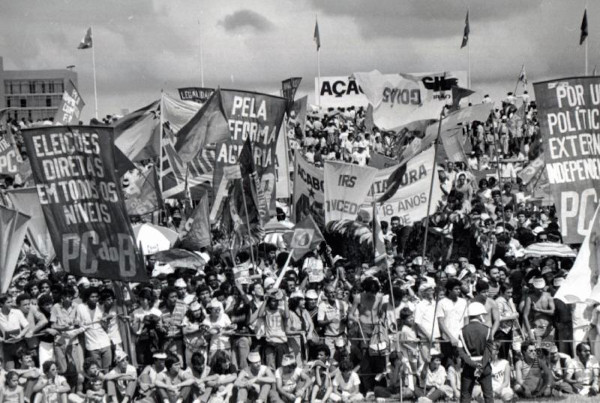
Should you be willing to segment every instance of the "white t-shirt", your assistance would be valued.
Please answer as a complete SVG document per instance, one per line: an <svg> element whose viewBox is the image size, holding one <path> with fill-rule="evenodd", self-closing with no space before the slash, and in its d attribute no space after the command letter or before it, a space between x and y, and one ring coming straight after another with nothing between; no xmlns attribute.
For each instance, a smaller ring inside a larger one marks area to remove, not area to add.
<svg viewBox="0 0 600 403"><path fill-rule="evenodd" d="M353 371L350 376L347 382L343 378L341 371L337 371L336 375L332 381L334 390L337 390L341 392L348 392L352 391L356 387L360 386L360 381L359 377L357 373Z"/></svg>
<svg viewBox="0 0 600 403"><path fill-rule="evenodd" d="M503 358L499 360L491 363L492 375L492 383L493 391L499 393L502 385L504 384L504 379L506 367L509 366L509 362Z"/></svg>
<svg viewBox="0 0 600 403"><path fill-rule="evenodd" d="M84 332L85 338L85 345L86 349L92 351L97 350L111 346L111 342L109 337L99 322L102 319L103 311L99 304L92 312L86 303L82 303L76 307L75 316L76 320L82 325L89 325L88 329Z"/></svg>
<svg viewBox="0 0 600 403"><path fill-rule="evenodd" d="M458 340L460 332L463 326L467 308L467 303L465 299L459 297L455 303L450 298L443 298L439 303L437 318L442 318L447 329L451 336ZM442 335L445 339L446 335Z"/></svg>
<svg viewBox="0 0 600 403"><path fill-rule="evenodd" d="M11 309L8 315L5 316L4 314L0 312L0 329L5 333L19 333L29 325L29 322L21 311L17 309Z"/></svg>
<svg viewBox="0 0 600 403"><path fill-rule="evenodd" d="M302 368L295 368L293 374L288 379L284 380L282 374L282 368L278 368L275 373L275 378L283 380L282 385L282 389L286 392L290 393L294 393L297 385L298 380L302 373Z"/></svg>
<svg viewBox="0 0 600 403"><path fill-rule="evenodd" d="M226 350L231 347L230 342L229 336L222 335L223 328L231 326L231 321L228 315L222 312L217 321L214 322L210 320L210 317L206 317L202 323L202 324L207 326L211 329L214 328L218 328L221 333L212 336L210 342L210 350L215 351L221 349Z"/></svg>

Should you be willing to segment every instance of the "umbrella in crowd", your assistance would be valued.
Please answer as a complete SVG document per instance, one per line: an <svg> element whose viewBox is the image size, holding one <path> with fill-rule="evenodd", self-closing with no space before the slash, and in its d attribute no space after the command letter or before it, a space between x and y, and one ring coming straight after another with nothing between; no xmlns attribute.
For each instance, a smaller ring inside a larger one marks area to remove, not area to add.
<svg viewBox="0 0 600 403"><path fill-rule="evenodd" d="M534 257L546 257L551 256L565 258L575 258L577 255L576 251L575 251L567 245L559 243L551 242L545 242L541 243L535 243L529 246L525 250L525 258Z"/></svg>
<svg viewBox="0 0 600 403"><path fill-rule="evenodd" d="M193 252L187 250L174 248L174 249L163 250L157 253L153 254L155 260L164 264L168 264L173 267L192 269L197 270L202 268L206 265L206 261L199 255Z"/></svg>
<svg viewBox="0 0 600 403"><path fill-rule="evenodd" d="M140 246L144 255L150 255L165 250L170 249L174 244L178 238L178 233L168 228L146 223L140 224L133 225L133 229L137 244Z"/></svg>

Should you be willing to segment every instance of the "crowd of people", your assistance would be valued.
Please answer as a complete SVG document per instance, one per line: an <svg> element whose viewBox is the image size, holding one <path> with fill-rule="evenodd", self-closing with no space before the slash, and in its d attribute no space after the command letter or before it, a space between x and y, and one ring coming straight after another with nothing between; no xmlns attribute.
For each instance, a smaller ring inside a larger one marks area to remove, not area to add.
<svg viewBox="0 0 600 403"><path fill-rule="evenodd" d="M251 251L242 250L232 260L227 249L214 247L200 251L207 262L201 270L166 266L146 257L150 282L125 286L112 281L74 276L63 271L58 261L48 262L34 254L26 241L8 293L0 296L0 331L3 339L0 402L288 402L353 402L368 399L438 401L479 399L488 402L578 394L592 396L599 392L600 306L567 303L553 297L574 262L572 258L526 256L525 248L533 243L562 242L554 208L531 198L532 191L517 179L518 170L539 154L539 133L534 104L525 97L521 108L511 93L485 122L472 122L463 129L470 148L467 161L438 164L444 198L427 219L413 226L402 226L398 217L380 223L386 245L388 266L352 260L338 254L339 246L324 243L297 261L289 260L289 245L263 243ZM328 158L366 165L376 152L395 159L418 134L414 129L389 134L369 126L365 108L340 108L308 116L306 123L291 115L288 135L293 151L319 167ZM168 203L160 224L179 230L184 209ZM495 166L494 162L502 164L496 172L478 179L476 173ZM247 281L236 281L233 271L241 267L248 272ZM284 208L278 208L277 220L292 226ZM421 253L426 220L429 231L425 254ZM1 188L21 186L8 177ZM512 163L510 176L501 174Z"/></svg>

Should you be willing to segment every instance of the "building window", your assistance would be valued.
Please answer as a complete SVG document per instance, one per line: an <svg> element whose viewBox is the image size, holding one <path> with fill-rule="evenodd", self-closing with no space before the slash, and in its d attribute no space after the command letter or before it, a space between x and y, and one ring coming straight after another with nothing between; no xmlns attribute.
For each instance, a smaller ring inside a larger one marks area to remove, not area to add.
<svg viewBox="0 0 600 403"><path fill-rule="evenodd" d="M21 108L25 108L27 107L27 103L26 99L21 99L20 102L20 106Z"/></svg>
<svg viewBox="0 0 600 403"><path fill-rule="evenodd" d="M51 107L52 106L51 97L46 97L46 105L47 107Z"/></svg>
<svg viewBox="0 0 600 403"><path fill-rule="evenodd" d="M11 107L11 99L9 98L8 97L6 101L7 107L11 108L9 107Z"/></svg>

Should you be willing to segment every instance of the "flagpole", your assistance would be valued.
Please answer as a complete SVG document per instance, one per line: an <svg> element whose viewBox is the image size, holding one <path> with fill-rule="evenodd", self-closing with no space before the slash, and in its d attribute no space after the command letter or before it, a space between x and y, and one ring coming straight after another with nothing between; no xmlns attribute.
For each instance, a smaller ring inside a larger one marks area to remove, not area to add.
<svg viewBox="0 0 600 403"><path fill-rule="evenodd" d="M470 43L471 41L469 40L470 38L467 39L468 60L468 88L471 89L471 60ZM469 8L467 8L467 14L469 17L470 12ZM469 36L470 34L470 26L469 28ZM470 20L469 23L470 25Z"/></svg>
<svg viewBox="0 0 600 403"><path fill-rule="evenodd" d="M438 131L437 136L434 142L434 153L432 173L432 177L430 185L428 203L427 208L424 239L422 253L422 258L425 259L425 256L427 243L429 224L430 219L429 218L431 206L433 188L435 179L436 171L436 162L438 147L439 146L441 130L445 105L440 112L440 117L438 127Z"/></svg>
<svg viewBox="0 0 600 403"><path fill-rule="evenodd" d="M254 253L252 243L252 238L250 230L250 224L247 206L245 194L243 186L243 178L241 177L240 179L240 183L243 203L244 205L244 209L246 217L246 222L248 233L249 241L250 253L253 265L256 269L256 262L254 257Z"/></svg>
<svg viewBox="0 0 600 403"><path fill-rule="evenodd" d="M198 23L200 27L199 41L200 49L200 64L201 82L201 86L204 87L204 78L203 59L203 52L202 41L201 28L200 19L198 19Z"/></svg>
<svg viewBox="0 0 600 403"><path fill-rule="evenodd" d="M321 81L320 60L320 42L317 47L317 71L318 75L317 84L317 103L319 107L321 106L320 97L320 85ZM316 23L318 27L318 19L316 15ZM320 30L319 32L319 41L320 39Z"/></svg>
<svg viewBox="0 0 600 403"><path fill-rule="evenodd" d="M97 90L96 70L95 55L95 47L96 43L93 43L91 47L92 49L92 54L93 74L94 91L95 109L95 118L98 119L98 111ZM90 29L91 31L91 26Z"/></svg>
<svg viewBox="0 0 600 403"><path fill-rule="evenodd" d="M377 258L377 235L376 230L377 210L376 201L373 184L371 186L371 194L373 198L372 206L373 212L373 223L372 228L373 250L374 262L376 262ZM391 288L391 284L390 282L390 286ZM391 277L390 280L391 282Z"/></svg>
<svg viewBox="0 0 600 403"><path fill-rule="evenodd" d="M589 37L586 37L585 44L585 74L587 77L588 73L588 49Z"/></svg>

